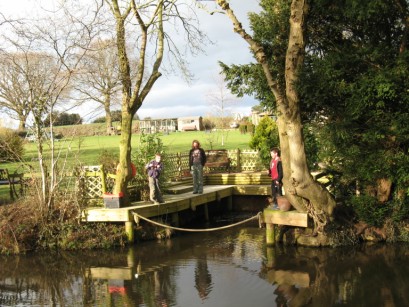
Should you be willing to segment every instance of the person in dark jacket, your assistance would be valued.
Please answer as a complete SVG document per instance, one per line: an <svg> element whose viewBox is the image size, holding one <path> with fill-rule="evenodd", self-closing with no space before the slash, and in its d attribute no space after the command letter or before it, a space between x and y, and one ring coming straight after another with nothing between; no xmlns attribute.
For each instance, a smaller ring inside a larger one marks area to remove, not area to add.
<svg viewBox="0 0 409 307"><path fill-rule="evenodd" d="M200 142L197 140L193 140L192 144L192 148L189 152L189 165L193 178L193 194L203 194L203 168L206 162L206 155L204 150L200 146Z"/></svg>
<svg viewBox="0 0 409 307"><path fill-rule="evenodd" d="M159 183L159 178L161 173L163 169L163 166L161 160L161 155L157 153L155 156L155 159L151 160L145 167L147 171L148 175L150 194L150 199L153 203L157 205L160 203L164 203L164 201L160 190Z"/></svg>
<svg viewBox="0 0 409 307"><path fill-rule="evenodd" d="M277 196L281 196L283 195L282 190L282 184L283 172L282 163L280 157L280 152L278 148L271 148L270 151L271 158L269 172L270 175L272 180L271 187L273 203L273 209L279 209L277 203Z"/></svg>

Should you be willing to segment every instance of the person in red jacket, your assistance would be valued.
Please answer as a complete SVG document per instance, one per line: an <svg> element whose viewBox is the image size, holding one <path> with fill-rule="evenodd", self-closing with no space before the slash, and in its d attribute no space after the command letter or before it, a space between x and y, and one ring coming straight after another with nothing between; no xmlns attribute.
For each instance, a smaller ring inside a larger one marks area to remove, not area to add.
<svg viewBox="0 0 409 307"><path fill-rule="evenodd" d="M282 196L282 184L283 172L282 163L280 157L280 152L278 148L271 148L270 151L271 158L269 171L269 175L270 175L272 180L271 187L273 203L273 209L279 209L277 203L277 196Z"/></svg>

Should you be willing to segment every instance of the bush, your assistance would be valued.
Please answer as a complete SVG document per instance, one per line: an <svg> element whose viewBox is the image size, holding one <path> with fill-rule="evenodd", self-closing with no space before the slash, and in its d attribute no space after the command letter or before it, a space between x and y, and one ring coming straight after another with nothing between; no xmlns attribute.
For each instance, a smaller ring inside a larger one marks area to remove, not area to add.
<svg viewBox="0 0 409 307"><path fill-rule="evenodd" d="M165 165L166 170L166 160L164 157L164 147L163 143L158 134L146 134L142 132L140 135L140 145L132 154L132 161L135 165L137 173L133 181L137 188L140 192L140 200L149 200L149 188L147 176L147 172L145 168L146 164L151 160L154 159L156 153L160 153L162 156L162 160ZM166 181L163 173L160 178L160 184Z"/></svg>
<svg viewBox="0 0 409 307"><path fill-rule="evenodd" d="M274 120L267 116L266 116L261 119L259 124L256 128L255 132L250 142L249 146L253 149L259 150L259 155L262 162L264 166L268 168L270 163L271 158L270 153L270 148L275 147L279 147L279 138L278 129L276 124Z"/></svg>
<svg viewBox="0 0 409 307"><path fill-rule="evenodd" d="M216 124L209 118L204 118L203 121L203 126L205 130L211 130L215 128L216 126Z"/></svg>
<svg viewBox="0 0 409 307"><path fill-rule="evenodd" d="M116 171L116 167L118 163L119 159L119 155L116 153L114 153L105 149L100 153L100 154L97 160L98 160L98 164L103 166L104 171L110 173L114 174Z"/></svg>
<svg viewBox="0 0 409 307"><path fill-rule="evenodd" d="M0 128L0 159L4 161L15 161L20 160L23 155L24 149L23 139L19 136L17 132L11 129L5 128Z"/></svg>
<svg viewBox="0 0 409 307"><path fill-rule="evenodd" d="M349 204L353 209L357 216L359 220L367 223L368 225L378 227L382 226L386 218L390 213L390 207L387 203L385 204L380 203L376 198L371 196L365 195L358 196L352 196L349 201Z"/></svg>

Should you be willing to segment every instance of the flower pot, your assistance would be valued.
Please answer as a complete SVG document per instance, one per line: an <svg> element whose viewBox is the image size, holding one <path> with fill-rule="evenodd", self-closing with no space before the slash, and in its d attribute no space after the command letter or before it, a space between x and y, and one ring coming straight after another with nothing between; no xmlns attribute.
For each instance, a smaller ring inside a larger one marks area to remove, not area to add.
<svg viewBox="0 0 409 307"><path fill-rule="evenodd" d="M283 211L288 211L290 210L292 206L288 199L286 197L282 196L278 196L277 199L277 204L280 210Z"/></svg>

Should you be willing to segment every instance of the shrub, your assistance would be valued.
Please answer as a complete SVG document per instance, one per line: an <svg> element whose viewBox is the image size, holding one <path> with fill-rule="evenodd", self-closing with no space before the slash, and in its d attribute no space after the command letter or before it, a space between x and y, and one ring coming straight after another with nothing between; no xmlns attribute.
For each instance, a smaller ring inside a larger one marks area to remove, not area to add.
<svg viewBox="0 0 409 307"><path fill-rule="evenodd" d="M209 118L204 118L203 121L203 126L205 130L211 130L216 127L216 124Z"/></svg>
<svg viewBox="0 0 409 307"><path fill-rule="evenodd" d="M361 195L359 196L352 196L349 201L349 204L353 209L357 216L359 220L363 221L372 226L379 227L383 224L386 218L390 213L390 207L387 203L385 204L380 203L375 197L367 195Z"/></svg>
<svg viewBox="0 0 409 307"><path fill-rule="evenodd" d="M163 143L158 134L146 134L141 131L140 138L140 145L132 154L132 161L135 165L137 172L132 184L136 185L137 189L140 193L140 200L149 200L149 189L147 177L147 173L145 167L148 162L153 159L156 153L161 153L163 162L165 165L165 171L166 169L166 160L164 156L164 147ZM165 173L160 176L160 185L165 181Z"/></svg>
<svg viewBox="0 0 409 307"><path fill-rule="evenodd" d="M115 173L116 171L116 167L118 163L119 159L118 153L114 153L105 149L100 153L100 154L98 158L98 164L103 166L104 171L110 173Z"/></svg>
<svg viewBox="0 0 409 307"><path fill-rule="evenodd" d="M15 161L20 160L24 152L24 148L23 139L19 136L17 132L11 129L5 128L0 128L0 159L7 161Z"/></svg>
<svg viewBox="0 0 409 307"><path fill-rule="evenodd" d="M276 124L274 120L266 116L261 119L259 124L256 128L255 132L249 144L251 148L259 151L259 155L262 162L264 166L268 168L271 159L270 152L270 148L275 147L279 147L279 138L278 129Z"/></svg>

